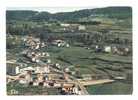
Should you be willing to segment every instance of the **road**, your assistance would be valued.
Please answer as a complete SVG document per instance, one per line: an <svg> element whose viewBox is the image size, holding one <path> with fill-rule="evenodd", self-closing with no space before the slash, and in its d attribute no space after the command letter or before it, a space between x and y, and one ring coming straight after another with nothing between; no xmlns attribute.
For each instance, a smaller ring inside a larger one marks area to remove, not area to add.
<svg viewBox="0 0 138 100"><path fill-rule="evenodd" d="M75 76L69 75L70 78L74 80L72 81L76 83L75 84L79 86L82 92L82 95L89 95L89 92L88 94L87 90L82 83L78 80L76 79L78 78L73 77Z"/></svg>
<svg viewBox="0 0 138 100"><path fill-rule="evenodd" d="M90 80L84 81L80 81L81 84L85 86L92 85L101 84L114 82L116 80L106 79L101 79L99 80Z"/></svg>

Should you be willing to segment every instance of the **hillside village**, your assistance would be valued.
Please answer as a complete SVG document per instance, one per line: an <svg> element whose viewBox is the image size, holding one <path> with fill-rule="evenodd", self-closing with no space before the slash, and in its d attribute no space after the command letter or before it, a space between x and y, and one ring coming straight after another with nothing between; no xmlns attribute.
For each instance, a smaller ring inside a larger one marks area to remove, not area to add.
<svg viewBox="0 0 138 100"><path fill-rule="evenodd" d="M107 16L101 16L100 15L92 16L92 15L87 18L82 18L83 22L77 21L50 21L40 22L29 20L31 21L24 21L24 22L17 20L15 25L13 24L14 20L8 20L7 25L7 93L10 95L38 95L36 94L45 95L88 95L93 93L93 86L113 84L117 84L117 82L121 82L124 86L128 86L123 90L128 89L130 94L132 87L132 34L131 23L128 22L132 19L130 18L119 19L111 18L107 18ZM88 20L93 18L93 21L85 21L84 19ZM120 90L123 95L124 91ZM125 26L127 22L127 26Z"/></svg>

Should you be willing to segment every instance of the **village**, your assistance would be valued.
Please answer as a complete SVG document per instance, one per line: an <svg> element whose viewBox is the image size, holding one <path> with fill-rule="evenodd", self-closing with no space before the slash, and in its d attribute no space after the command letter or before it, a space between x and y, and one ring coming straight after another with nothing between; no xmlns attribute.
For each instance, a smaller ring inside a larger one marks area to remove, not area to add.
<svg viewBox="0 0 138 100"><path fill-rule="evenodd" d="M7 19L6 26L6 64L7 94L10 95L76 95L111 94L130 94L132 91L133 74L132 69L133 69L132 64L132 22L131 7L104 7L106 8L92 9L86 9L77 11L62 13L57 13L53 14L48 12L26 11L7 11L6 15Z"/></svg>
<svg viewBox="0 0 138 100"><path fill-rule="evenodd" d="M49 88L60 88L60 93L63 94L73 94L77 95L88 94L88 93L84 86L86 85L97 84L101 84L116 81L113 79L108 78L110 77L100 75L96 75L84 74L83 73L82 78L77 78L73 76L77 73L74 71L70 71L70 67L63 67L58 63L53 63L51 59L50 58L51 55L47 52L46 51L44 52L41 51L42 48L47 48L49 44L57 47L60 48L64 47L65 48L71 48L70 44L63 40L57 39L59 40L54 40L50 43L42 42L39 38L35 38L31 36L26 36L22 38L23 45L25 46L25 50L21 51L21 53L24 57L28 58L28 62L30 62L34 64L34 66L28 66L28 64L26 63L19 63L15 60L16 61L11 60L7 61L7 83L17 81L20 83L19 84L31 86L41 86ZM125 55L129 54L129 49L127 48L120 48L108 46L101 47L97 45L96 45L94 50L96 54L97 53L102 52L107 53L111 53L121 55L125 54ZM115 78L118 79L126 79L126 77L119 76ZM41 59L44 58L47 60L45 62ZM85 49L89 49L91 48L87 48Z"/></svg>

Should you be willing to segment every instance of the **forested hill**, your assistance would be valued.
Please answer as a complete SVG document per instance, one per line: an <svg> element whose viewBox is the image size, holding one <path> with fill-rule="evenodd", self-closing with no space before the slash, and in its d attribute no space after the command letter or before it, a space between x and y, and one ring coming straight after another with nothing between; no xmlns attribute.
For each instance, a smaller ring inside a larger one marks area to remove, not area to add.
<svg viewBox="0 0 138 100"><path fill-rule="evenodd" d="M9 20L27 20L31 17L36 15L35 14L39 13L37 11L25 10L7 10L6 13L6 19Z"/></svg>
<svg viewBox="0 0 138 100"><path fill-rule="evenodd" d="M7 10L6 16L8 21L11 20L21 20L25 21L23 20L38 21L56 21L54 20L59 21L76 21L82 18L87 18L87 17L91 18L93 17L100 16L112 18L116 18L120 19L124 18L128 18L132 17L132 8L130 7L105 7L107 8L103 8L87 9L81 10L70 12L64 12L52 14L48 12L41 12L26 10Z"/></svg>

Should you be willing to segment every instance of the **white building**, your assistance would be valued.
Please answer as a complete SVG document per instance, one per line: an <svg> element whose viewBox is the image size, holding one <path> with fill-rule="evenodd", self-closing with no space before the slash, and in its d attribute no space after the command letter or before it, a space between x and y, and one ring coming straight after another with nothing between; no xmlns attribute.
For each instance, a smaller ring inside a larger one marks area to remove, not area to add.
<svg viewBox="0 0 138 100"><path fill-rule="evenodd" d="M33 86L38 86L40 84L37 82L33 82Z"/></svg>
<svg viewBox="0 0 138 100"><path fill-rule="evenodd" d="M46 57L49 57L51 55L48 53L46 53Z"/></svg>
<svg viewBox="0 0 138 100"><path fill-rule="evenodd" d="M71 70L68 68L63 69L66 71L64 72L69 72Z"/></svg>
<svg viewBox="0 0 138 100"><path fill-rule="evenodd" d="M27 81L24 79L20 79L19 82L21 84L27 84Z"/></svg>
<svg viewBox="0 0 138 100"><path fill-rule="evenodd" d="M106 46L105 45L104 50L106 53L110 53L111 51L111 46Z"/></svg>
<svg viewBox="0 0 138 100"><path fill-rule="evenodd" d="M51 60L49 59L47 59L47 63L51 63Z"/></svg>
<svg viewBox="0 0 138 100"><path fill-rule="evenodd" d="M85 30L87 28L83 25L79 25L81 26L78 26L78 30Z"/></svg>
<svg viewBox="0 0 138 100"><path fill-rule="evenodd" d="M66 44L66 47L69 47L69 44Z"/></svg>
<svg viewBox="0 0 138 100"><path fill-rule="evenodd" d="M49 66L45 66L44 69L45 74L46 73L50 73L50 71Z"/></svg>
<svg viewBox="0 0 138 100"><path fill-rule="evenodd" d="M64 27L69 27L71 25L66 23L61 23L60 25Z"/></svg>

